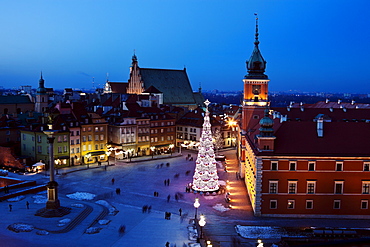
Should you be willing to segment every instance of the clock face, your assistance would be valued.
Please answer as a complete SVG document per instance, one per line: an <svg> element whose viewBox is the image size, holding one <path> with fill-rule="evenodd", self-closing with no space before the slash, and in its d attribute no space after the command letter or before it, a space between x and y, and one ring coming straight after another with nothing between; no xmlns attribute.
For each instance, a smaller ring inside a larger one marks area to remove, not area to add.
<svg viewBox="0 0 370 247"><path fill-rule="evenodd" d="M261 92L261 85L252 85L252 91L254 95L259 95Z"/></svg>

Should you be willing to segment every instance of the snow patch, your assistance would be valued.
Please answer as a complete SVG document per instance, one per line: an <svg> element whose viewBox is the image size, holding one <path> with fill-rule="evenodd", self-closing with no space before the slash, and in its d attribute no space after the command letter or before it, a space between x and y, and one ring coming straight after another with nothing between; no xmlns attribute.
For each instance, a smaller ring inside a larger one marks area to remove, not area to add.
<svg viewBox="0 0 370 247"><path fill-rule="evenodd" d="M112 205L111 204L104 200L99 200L94 203L96 203L103 206L107 207L109 211L109 215L116 215L119 211Z"/></svg>
<svg viewBox="0 0 370 247"><path fill-rule="evenodd" d="M28 224L22 223L16 223L9 225L7 228L7 229L18 233L19 232L29 232L33 230L34 228L34 226Z"/></svg>
<svg viewBox="0 0 370 247"><path fill-rule="evenodd" d="M215 204L217 205L213 206L214 209L219 211L224 212L230 210L230 208L227 208L225 207L221 204Z"/></svg>
<svg viewBox="0 0 370 247"><path fill-rule="evenodd" d="M35 199L34 202L34 203L39 204L43 204L47 202L47 197L43 195L35 195L31 197Z"/></svg>
<svg viewBox="0 0 370 247"><path fill-rule="evenodd" d="M85 233L88 234L92 234L99 233L102 228L96 227L88 227L90 228L86 229Z"/></svg>
<svg viewBox="0 0 370 247"><path fill-rule="evenodd" d="M82 204L78 203L74 203L70 205L73 207L80 208L86 207Z"/></svg>
<svg viewBox="0 0 370 247"><path fill-rule="evenodd" d="M7 199L8 202L17 202L22 200L26 197L22 195L19 195L21 196L17 196L12 198Z"/></svg>
<svg viewBox="0 0 370 247"><path fill-rule="evenodd" d="M68 198L78 200L93 200L96 196L97 195L86 192L74 192L76 193L66 195Z"/></svg>
<svg viewBox="0 0 370 247"><path fill-rule="evenodd" d="M236 225L235 228L237 233L241 235L242 237L252 239L280 239L281 237L285 237L289 236L285 230L281 228L277 227L263 226L244 226Z"/></svg>
<svg viewBox="0 0 370 247"><path fill-rule="evenodd" d="M104 219L103 220L99 220L98 223L101 225L106 225L111 222L109 221L111 220Z"/></svg>
<svg viewBox="0 0 370 247"><path fill-rule="evenodd" d="M50 233L48 231L44 230L39 230L35 233L38 235L47 235Z"/></svg>

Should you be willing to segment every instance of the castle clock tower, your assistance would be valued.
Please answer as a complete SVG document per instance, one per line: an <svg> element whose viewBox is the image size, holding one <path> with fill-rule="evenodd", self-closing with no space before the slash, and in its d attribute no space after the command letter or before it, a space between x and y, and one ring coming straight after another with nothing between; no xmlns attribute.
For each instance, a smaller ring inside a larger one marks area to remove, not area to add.
<svg viewBox="0 0 370 247"><path fill-rule="evenodd" d="M258 128L259 122L264 115L264 111L265 107L268 103L268 86L269 80L267 75L265 75L266 63L259 49L258 17L255 13L256 17L256 31L255 36L254 49L250 58L246 63L247 71L248 73L243 80L244 84L243 107L243 113L242 129L247 132Z"/></svg>

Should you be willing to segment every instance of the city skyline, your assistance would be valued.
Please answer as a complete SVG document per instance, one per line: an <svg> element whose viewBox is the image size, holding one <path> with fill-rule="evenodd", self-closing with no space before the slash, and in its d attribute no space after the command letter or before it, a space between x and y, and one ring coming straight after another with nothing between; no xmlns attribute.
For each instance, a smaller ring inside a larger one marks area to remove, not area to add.
<svg viewBox="0 0 370 247"><path fill-rule="evenodd" d="M370 49L366 42L370 37L370 31L366 28L370 23L366 13L369 3L364 0L359 0L350 2L342 0L333 5L331 1L266 1L262 2L246 1L235 1L231 4L223 1L144 1L129 2L125 1L41 1L5 1L0 11L0 27L5 35L1 41L0 84L5 87L27 85L37 88L41 70L45 80L45 86L60 89L67 87L80 88L103 87L108 75L109 80L127 82L132 54L136 53L140 68L186 69L194 91L200 86L205 90L243 90L242 80L247 73L245 63L252 54L255 31L255 12L259 17L259 36L261 52L267 62L266 73L271 81L269 91L283 91L296 90L303 91L363 93L370 93L370 86L366 83L370 73L366 66L366 59L370 54Z"/></svg>

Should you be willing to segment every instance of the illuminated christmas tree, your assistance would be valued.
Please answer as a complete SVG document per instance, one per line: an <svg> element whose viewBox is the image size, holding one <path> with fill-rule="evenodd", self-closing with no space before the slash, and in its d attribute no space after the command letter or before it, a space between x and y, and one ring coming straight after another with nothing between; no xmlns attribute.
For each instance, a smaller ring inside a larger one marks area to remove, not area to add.
<svg viewBox="0 0 370 247"><path fill-rule="evenodd" d="M204 103L206 104L206 112L204 118L202 133L200 140L199 150L196 162L195 172L193 178L193 182L192 186L193 190L204 192L210 192L218 190L219 188L217 169L213 145L212 138L211 125L209 115L208 106L210 103L207 99Z"/></svg>

